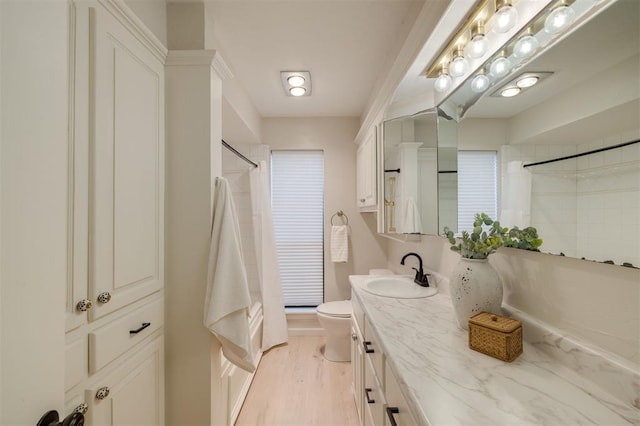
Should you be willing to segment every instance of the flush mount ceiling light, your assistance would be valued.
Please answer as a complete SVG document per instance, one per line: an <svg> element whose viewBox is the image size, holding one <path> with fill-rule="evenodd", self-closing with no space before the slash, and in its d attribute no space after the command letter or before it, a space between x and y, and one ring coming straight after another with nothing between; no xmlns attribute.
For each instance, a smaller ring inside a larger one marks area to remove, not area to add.
<svg viewBox="0 0 640 426"><path fill-rule="evenodd" d="M525 91L552 75L552 72L539 72L526 72L519 75L497 89L490 95L493 97L513 97Z"/></svg>
<svg viewBox="0 0 640 426"><path fill-rule="evenodd" d="M521 92L521 88L517 87L509 87L501 90L500 95L503 97L512 97L517 95Z"/></svg>
<svg viewBox="0 0 640 426"><path fill-rule="evenodd" d="M281 82L287 96L295 96L293 97L308 96L311 94L311 77L309 71L281 71Z"/></svg>

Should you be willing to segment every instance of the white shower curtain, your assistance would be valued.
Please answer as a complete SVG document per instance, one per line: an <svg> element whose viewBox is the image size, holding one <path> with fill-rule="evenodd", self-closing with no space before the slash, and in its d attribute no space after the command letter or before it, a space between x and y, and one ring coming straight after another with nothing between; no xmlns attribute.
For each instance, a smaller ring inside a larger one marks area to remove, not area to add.
<svg viewBox="0 0 640 426"><path fill-rule="evenodd" d="M507 170L503 180L502 202L502 206L500 218L500 225L508 227L512 227L516 226L522 229L530 226L531 216L531 199L532 177L531 173L523 167L523 161L510 161L507 165Z"/></svg>
<svg viewBox="0 0 640 426"><path fill-rule="evenodd" d="M250 179L254 234L257 265L261 289L264 319L263 328L262 349L266 350L274 346L288 341L287 326L280 277L280 273L277 259L270 201L269 175L266 161L260 161L259 166L250 171Z"/></svg>

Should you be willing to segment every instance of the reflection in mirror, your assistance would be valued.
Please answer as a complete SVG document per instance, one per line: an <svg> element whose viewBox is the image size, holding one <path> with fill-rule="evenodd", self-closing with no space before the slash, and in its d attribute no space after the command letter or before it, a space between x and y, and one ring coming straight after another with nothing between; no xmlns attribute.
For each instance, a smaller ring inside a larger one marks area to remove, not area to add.
<svg viewBox="0 0 640 426"><path fill-rule="evenodd" d="M499 96L503 86L490 88L466 112L465 117L459 124L459 144L461 149L499 150L501 179L500 218L503 226L535 226L544 241L541 251L592 260L640 266L640 143L624 144L640 140L640 21L640 2L633 0L618 0L545 52L522 66L507 79L511 81L526 73L551 73L537 84L510 98Z"/></svg>
<svg viewBox="0 0 640 426"><path fill-rule="evenodd" d="M458 186L457 147L458 137L457 130L458 126L456 121L447 115L442 111L438 109L437 128L438 144L438 235L443 235L445 226L454 231L458 229Z"/></svg>
<svg viewBox="0 0 640 426"><path fill-rule="evenodd" d="M431 111L419 115L390 120L383 123L384 173L385 233L410 234L435 234L438 230L438 214L437 191L438 180L437 171L437 132L436 111Z"/></svg>
<svg viewBox="0 0 640 426"><path fill-rule="evenodd" d="M423 234L440 235L445 226L457 229L457 123L439 111L431 110L411 116L387 121L383 123L384 181L384 228L386 234Z"/></svg>

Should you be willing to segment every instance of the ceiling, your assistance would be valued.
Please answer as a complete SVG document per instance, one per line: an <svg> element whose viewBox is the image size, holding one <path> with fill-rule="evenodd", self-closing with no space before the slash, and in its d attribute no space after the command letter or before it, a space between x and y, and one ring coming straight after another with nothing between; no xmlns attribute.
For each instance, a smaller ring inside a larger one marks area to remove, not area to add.
<svg viewBox="0 0 640 426"><path fill-rule="evenodd" d="M389 68L407 37L425 0L344 0L340 1L322 0L237 0L215 1L206 0L208 17L213 23L214 32L227 64L248 95L262 117L362 116L378 81ZM286 95L281 85L280 71L310 71L312 81L312 95L308 97L292 97Z"/></svg>

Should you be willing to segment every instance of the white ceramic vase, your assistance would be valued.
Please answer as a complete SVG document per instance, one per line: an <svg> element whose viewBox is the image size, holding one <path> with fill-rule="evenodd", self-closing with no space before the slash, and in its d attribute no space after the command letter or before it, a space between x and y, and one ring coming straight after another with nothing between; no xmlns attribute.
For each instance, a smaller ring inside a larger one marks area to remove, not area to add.
<svg viewBox="0 0 640 426"><path fill-rule="evenodd" d="M459 262L453 269L450 278L450 295L457 320L461 328L468 330L468 318L480 312L490 312L498 315L502 314L501 309L503 290L502 284L496 271L489 263L487 259L473 259L461 258Z"/></svg>

